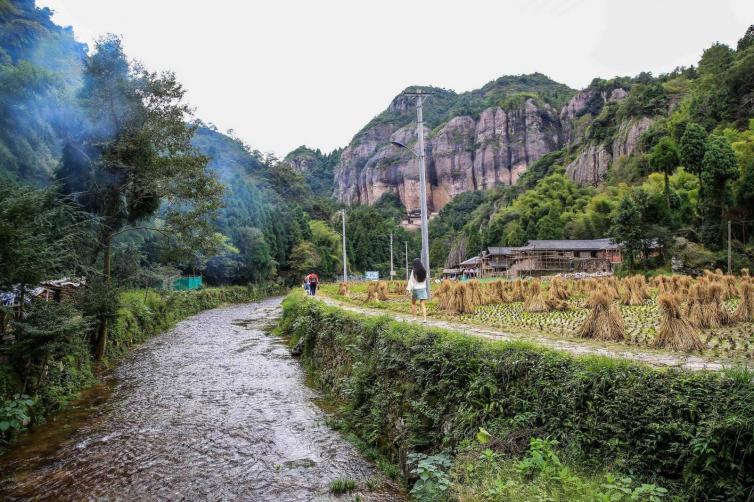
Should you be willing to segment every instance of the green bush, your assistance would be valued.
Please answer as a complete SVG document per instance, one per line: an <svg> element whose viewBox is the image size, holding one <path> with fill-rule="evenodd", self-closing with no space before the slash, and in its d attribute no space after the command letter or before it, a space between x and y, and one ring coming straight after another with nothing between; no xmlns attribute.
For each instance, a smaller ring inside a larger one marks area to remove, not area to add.
<svg viewBox="0 0 754 502"><path fill-rule="evenodd" d="M304 299L298 292L285 299L281 330L302 348L302 361L315 377L317 384L339 401L353 431L398 464L407 452L454 451L482 427L497 438L546 437L558 441L562 455L586 469L627 473L641 482L654 483L693 497L717 497L729 500L744 499L754 487L754 386L750 372L688 372L674 369L662 370L633 363L593 357L575 357L522 342L492 342L445 331L392 321L388 318L365 318Z"/></svg>

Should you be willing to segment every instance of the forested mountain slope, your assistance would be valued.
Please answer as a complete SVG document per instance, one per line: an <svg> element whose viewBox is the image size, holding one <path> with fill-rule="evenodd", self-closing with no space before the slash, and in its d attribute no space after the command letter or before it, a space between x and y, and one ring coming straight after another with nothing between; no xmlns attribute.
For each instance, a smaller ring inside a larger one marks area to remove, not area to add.
<svg viewBox="0 0 754 502"><path fill-rule="evenodd" d="M576 92L540 74L503 77L471 93L457 94L442 89L424 88L432 92L425 106L430 209L441 213L430 225L433 266L453 265L491 245L520 245L531 239L614 237L628 246L630 267L650 241L659 245L660 257L645 267L668 263L673 256L690 269L724 264L728 219L731 223L735 268L750 264L754 229L754 36L754 28L749 28L734 49L717 42L703 53L697 66L678 68L666 74L594 79L586 89ZM418 167L411 153L390 144L391 140L415 146L414 99L399 94L388 107L353 138L335 169L334 195L344 204L373 204L387 193L397 194L405 208L418 208Z"/></svg>
<svg viewBox="0 0 754 502"><path fill-rule="evenodd" d="M81 71L87 48L74 40L72 30L63 28L50 21L50 10L35 8L33 0L0 0L0 174L23 180L43 183L49 179L61 158L63 137L70 118L68 104L80 83Z"/></svg>
<svg viewBox="0 0 754 502"><path fill-rule="evenodd" d="M222 203L213 221L217 232L226 237L226 244L219 256L169 257L159 256L154 235L116 238L114 253L114 271L124 279L144 267L151 268L159 263L191 271L206 270L208 280L216 282L264 282L300 272L290 270L289 259L297 244L311 238L309 223L310 217L329 220L333 205L322 194L331 192L332 163L338 154L325 155L317 150L307 151L317 161L305 173L249 147L230 134L223 134L213 126L197 120L193 144L208 159L209 169L225 187ZM65 186L82 188L71 171L61 177L65 146L74 143L85 119L81 106L82 78L91 50L75 40L72 29L58 26L51 19L51 10L37 8L33 0L14 1L0 0L0 178L15 183L49 186L58 176ZM322 259L310 257L306 264L318 266ZM325 275L333 272L335 264L329 263Z"/></svg>

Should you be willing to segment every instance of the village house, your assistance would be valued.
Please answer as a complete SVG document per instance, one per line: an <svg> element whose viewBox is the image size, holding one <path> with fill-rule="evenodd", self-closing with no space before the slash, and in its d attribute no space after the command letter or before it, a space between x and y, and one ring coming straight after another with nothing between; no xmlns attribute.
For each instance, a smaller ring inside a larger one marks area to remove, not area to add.
<svg viewBox="0 0 754 502"><path fill-rule="evenodd" d="M621 245L608 238L584 240L529 240L525 246L517 247L489 247L482 255L470 258L459 265L465 275L471 277L505 276L510 277L549 275L559 273L599 273L612 272L614 266L622 261Z"/></svg>

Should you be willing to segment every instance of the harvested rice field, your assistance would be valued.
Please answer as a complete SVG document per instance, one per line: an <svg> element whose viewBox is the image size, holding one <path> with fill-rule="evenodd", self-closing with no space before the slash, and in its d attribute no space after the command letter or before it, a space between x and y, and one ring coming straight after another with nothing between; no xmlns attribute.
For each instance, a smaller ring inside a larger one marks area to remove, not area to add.
<svg viewBox="0 0 754 502"><path fill-rule="evenodd" d="M648 281L639 276L624 279L608 278L580 280L502 280L481 283L475 280L461 283L447 281L434 285L432 299L428 304L428 315L433 318L489 327L508 332L574 340L606 341L640 349L658 349L664 351L694 353L710 357L754 360L754 294L754 283L747 274L737 277L707 272L704 277L695 279L687 276L664 276ZM322 293L335 299L355 305L404 313L410 313L410 300L404 289L406 284L397 281L393 283L352 283L345 288L336 284L322 285ZM611 312L598 315L600 307ZM606 298L594 300L597 294ZM601 302L602 307L595 306L595 301ZM663 336L658 335L663 325Z"/></svg>

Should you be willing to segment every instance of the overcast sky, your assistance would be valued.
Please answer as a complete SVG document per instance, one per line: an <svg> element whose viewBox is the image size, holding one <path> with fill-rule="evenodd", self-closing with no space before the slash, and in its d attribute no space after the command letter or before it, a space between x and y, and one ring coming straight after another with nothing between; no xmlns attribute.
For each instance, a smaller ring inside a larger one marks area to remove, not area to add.
<svg viewBox="0 0 754 502"><path fill-rule="evenodd" d="M79 40L88 43L107 32L122 35L127 53L155 70L173 70L188 89L188 98L202 120L213 122L222 130L232 129L252 147L281 156L301 144L327 151L345 145L364 124L385 108L396 94L411 84L429 84L460 91L472 90L501 75L541 72L574 88L584 88L595 76L635 75L641 71L666 72L679 65L695 65L703 49L717 40L733 46L754 20L754 0L522 0L518 1L432 0L234 0L38 0L38 5L53 8L57 24L72 25Z"/></svg>

